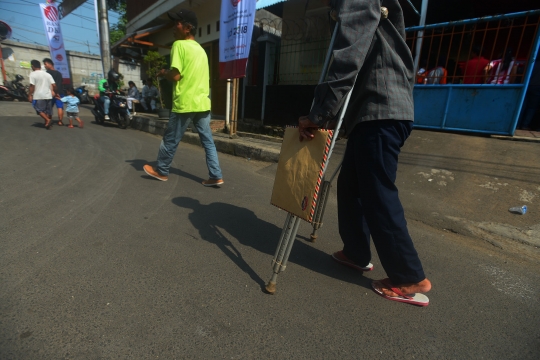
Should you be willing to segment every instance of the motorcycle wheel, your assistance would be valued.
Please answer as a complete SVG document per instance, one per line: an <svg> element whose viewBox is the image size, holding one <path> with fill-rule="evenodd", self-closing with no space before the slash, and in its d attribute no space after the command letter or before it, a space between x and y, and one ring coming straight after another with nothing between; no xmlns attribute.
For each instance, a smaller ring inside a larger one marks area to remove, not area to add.
<svg viewBox="0 0 540 360"><path fill-rule="evenodd" d="M0 88L0 100L10 101L14 99L10 96L10 95L6 90Z"/></svg>
<svg viewBox="0 0 540 360"><path fill-rule="evenodd" d="M125 127L123 128L126 128L130 126L131 126L131 119L129 115L128 114L124 114L124 119Z"/></svg>
<svg viewBox="0 0 540 360"><path fill-rule="evenodd" d="M97 116L95 116L95 122L100 125L103 125L104 123L104 119L101 118Z"/></svg>
<svg viewBox="0 0 540 360"><path fill-rule="evenodd" d="M120 114L118 114L117 121L118 124L121 129L126 129L127 125L127 122L125 120L124 115Z"/></svg>

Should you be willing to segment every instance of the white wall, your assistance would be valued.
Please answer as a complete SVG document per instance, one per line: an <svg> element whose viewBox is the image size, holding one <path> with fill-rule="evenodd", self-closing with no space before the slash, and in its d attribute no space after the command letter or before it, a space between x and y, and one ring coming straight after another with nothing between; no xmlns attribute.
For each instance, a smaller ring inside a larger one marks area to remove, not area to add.
<svg viewBox="0 0 540 360"><path fill-rule="evenodd" d="M2 48L4 52L8 48L13 49L13 54L12 58L4 61L9 80L13 80L15 75L19 74L25 77L23 83L27 84L29 75L33 71L29 67L29 62L34 59L41 62L45 57L50 58L49 50L47 47L10 41L2 41ZM91 94L97 93L97 85L99 80L103 78L101 60L100 56L91 55L83 53L71 51L67 51L68 62L70 67L71 77L72 83L74 87L85 85ZM132 64L125 62L120 62L119 71L124 77L125 88L129 80L134 81L141 90L142 84L140 73L140 66L137 64Z"/></svg>

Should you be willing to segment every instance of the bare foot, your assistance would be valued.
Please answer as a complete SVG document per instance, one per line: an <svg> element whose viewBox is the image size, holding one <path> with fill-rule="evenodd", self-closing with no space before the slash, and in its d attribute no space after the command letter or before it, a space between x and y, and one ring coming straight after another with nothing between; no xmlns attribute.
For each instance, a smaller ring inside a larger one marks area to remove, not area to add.
<svg viewBox="0 0 540 360"><path fill-rule="evenodd" d="M391 286L398 289L404 294L425 293L431 291L431 283L427 278L417 283L409 283L397 285ZM376 281L375 286L383 293L388 296L393 297L398 297L399 295L393 291L386 285L381 281ZM390 284L390 279L386 281Z"/></svg>

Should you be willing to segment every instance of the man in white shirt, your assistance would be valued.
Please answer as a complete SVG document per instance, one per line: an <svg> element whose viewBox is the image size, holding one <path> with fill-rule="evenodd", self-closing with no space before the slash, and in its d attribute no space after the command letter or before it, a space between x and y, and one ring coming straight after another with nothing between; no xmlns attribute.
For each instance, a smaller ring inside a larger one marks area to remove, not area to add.
<svg viewBox="0 0 540 360"><path fill-rule="evenodd" d="M44 119L46 129L49 130L52 124L52 109L51 102L52 98L56 96L56 87L55 82L52 76L46 72L41 70L41 63L36 60L32 60L31 65L33 72L29 75L30 84L28 100L32 103L36 113Z"/></svg>

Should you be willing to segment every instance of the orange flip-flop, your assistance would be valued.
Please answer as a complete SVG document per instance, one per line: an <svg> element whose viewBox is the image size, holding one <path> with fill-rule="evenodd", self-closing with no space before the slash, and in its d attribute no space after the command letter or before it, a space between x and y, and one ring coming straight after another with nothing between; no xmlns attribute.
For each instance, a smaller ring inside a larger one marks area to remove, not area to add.
<svg viewBox="0 0 540 360"><path fill-rule="evenodd" d="M375 292L379 295L387 299L392 301L401 302L423 307L429 305L429 298L425 295L420 293L408 294L404 294L397 288L392 284L389 278L388 278L372 282L372 287ZM397 296L389 296L382 292L381 288L376 285L380 284L388 289L399 295Z"/></svg>

